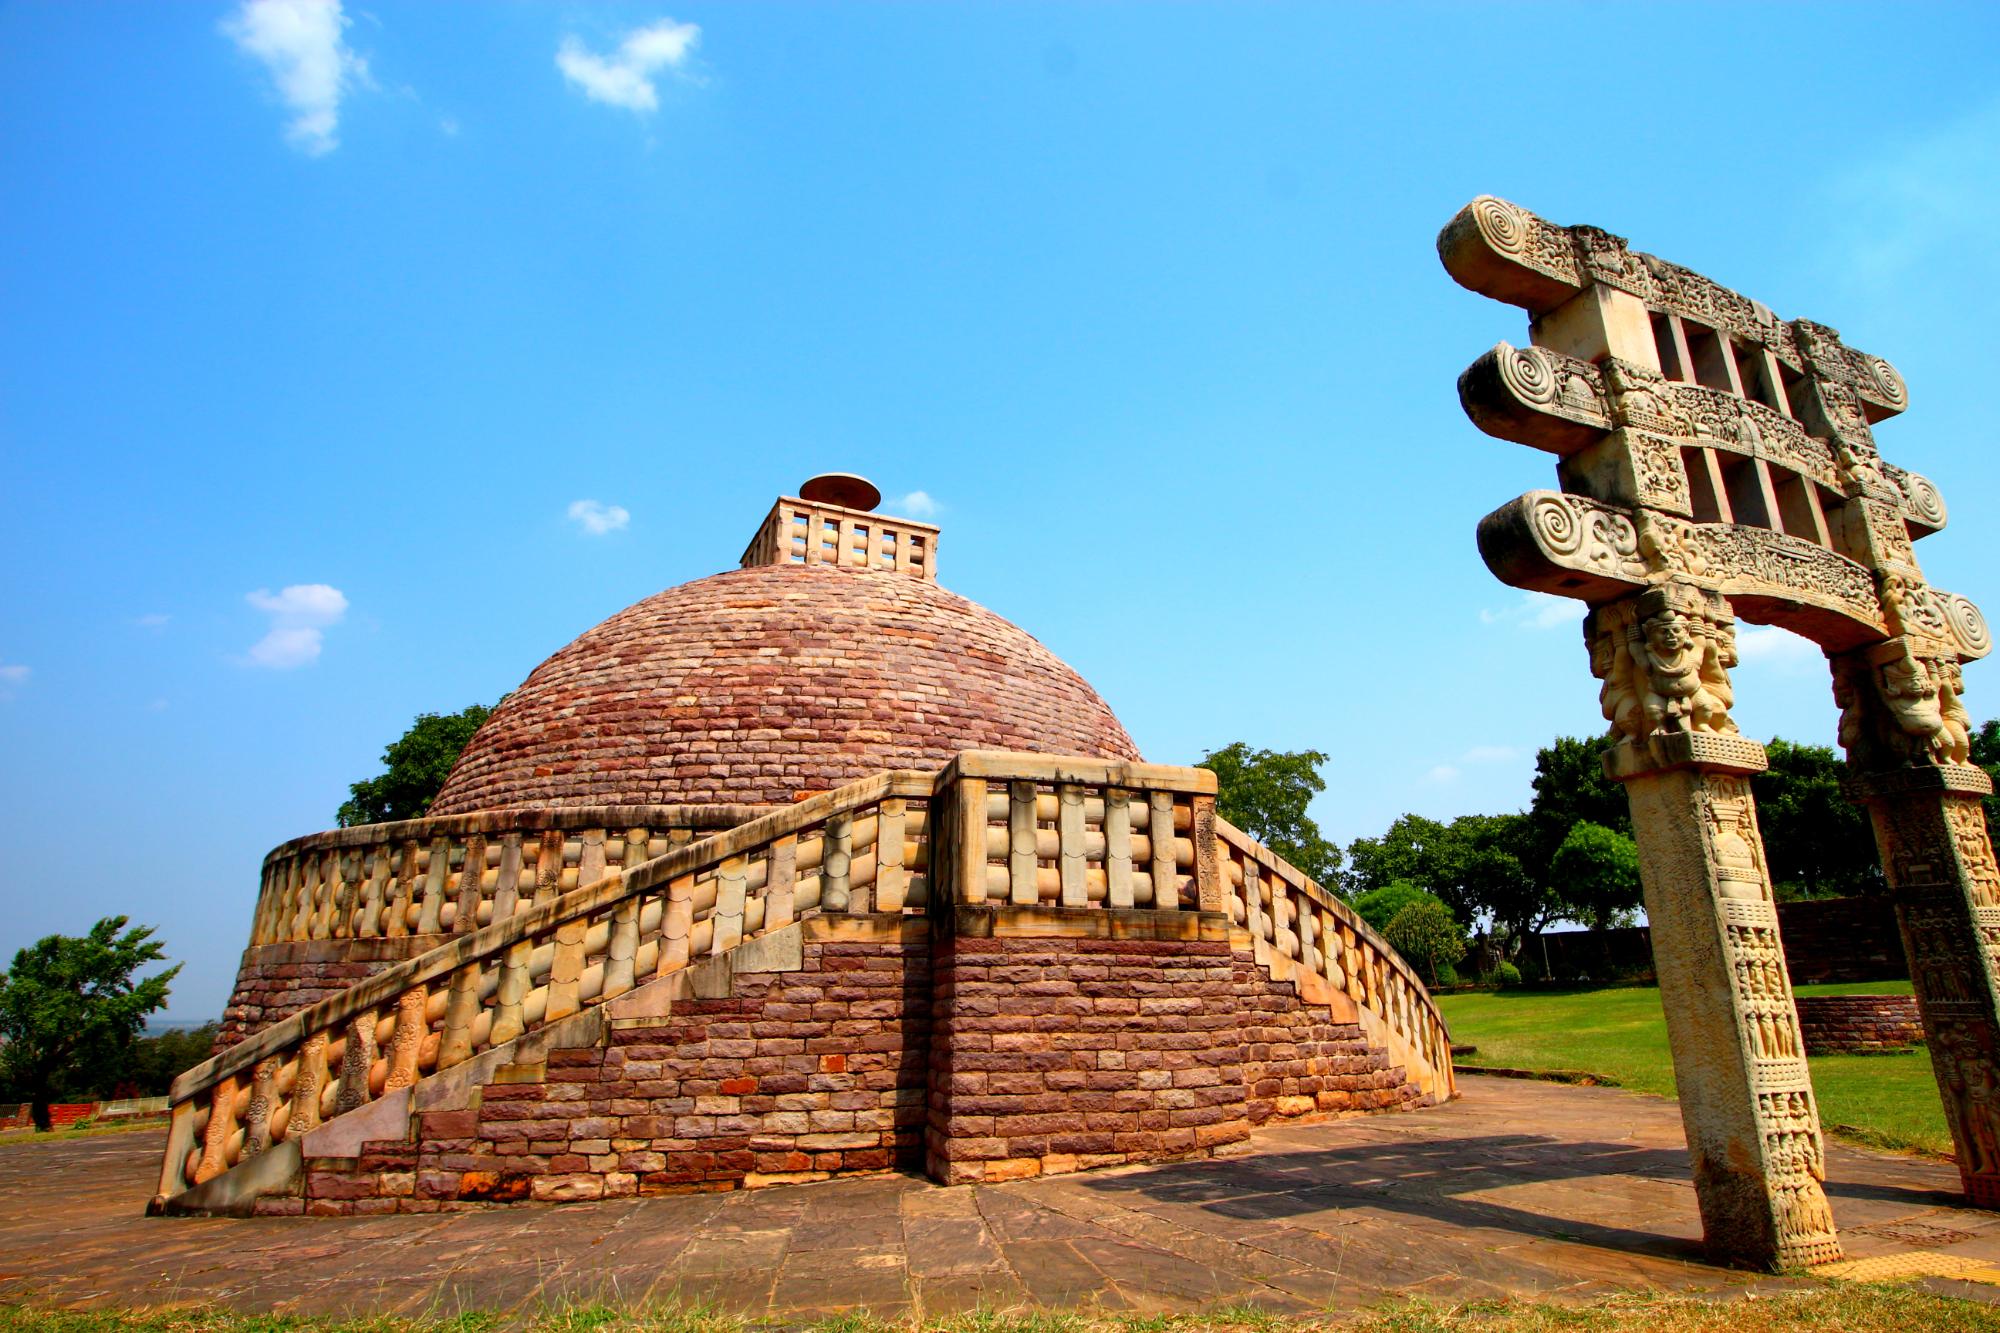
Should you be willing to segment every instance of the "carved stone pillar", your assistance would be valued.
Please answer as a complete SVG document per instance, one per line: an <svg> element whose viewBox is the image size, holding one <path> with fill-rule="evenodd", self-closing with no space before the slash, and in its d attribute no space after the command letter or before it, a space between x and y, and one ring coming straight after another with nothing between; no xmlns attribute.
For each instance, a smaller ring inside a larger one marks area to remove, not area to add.
<svg viewBox="0 0 2000 1333"><path fill-rule="evenodd" d="M1763 747L1738 735L1728 717L1727 666L1733 664L1733 619L1722 597L1685 584L1667 584L1593 611L1586 624L1594 670L1604 681L1603 706L1621 740L1605 756L1606 773L1626 786L1640 859L1642 886L1707 1250L1715 1260L1771 1268L1808 1266L1842 1257L1823 1187L1823 1145L1748 776L1767 767Z"/></svg>
<svg viewBox="0 0 2000 1333"><path fill-rule="evenodd" d="M1832 659L1837 700L1844 706L1840 736L1850 758L1846 792L1868 810L1894 905L1966 1196L1975 1207L2000 1207L2000 875L1980 799L1994 789L1985 771L1968 764L1968 718L1958 700L1962 680L1955 656L1927 656L1923 641L1902 637Z"/></svg>

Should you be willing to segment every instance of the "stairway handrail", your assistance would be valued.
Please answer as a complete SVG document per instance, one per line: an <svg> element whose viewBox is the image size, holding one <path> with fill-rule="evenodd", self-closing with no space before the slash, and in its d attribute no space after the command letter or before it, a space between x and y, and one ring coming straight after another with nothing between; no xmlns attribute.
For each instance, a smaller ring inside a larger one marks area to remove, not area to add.
<svg viewBox="0 0 2000 1333"><path fill-rule="evenodd" d="M183 1102L225 1079L359 1014L393 1000L411 989L571 921L589 918L626 897L651 890L722 863L726 859L882 799L897 797L929 799L936 775L913 770L889 770L806 799L669 852L627 870L613 869L592 883L440 945L423 954L383 970L264 1029L175 1078L169 1095L175 1103Z"/></svg>

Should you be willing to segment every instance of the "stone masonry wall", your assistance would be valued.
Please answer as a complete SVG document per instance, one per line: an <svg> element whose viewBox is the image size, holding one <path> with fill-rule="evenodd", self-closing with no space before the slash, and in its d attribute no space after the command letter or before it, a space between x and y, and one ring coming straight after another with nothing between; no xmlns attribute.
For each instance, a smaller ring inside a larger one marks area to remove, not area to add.
<svg viewBox="0 0 2000 1333"><path fill-rule="evenodd" d="M260 1030L408 958L418 955L452 938L440 935L414 935L394 938L300 942L254 946L245 951L214 1047L218 1053Z"/></svg>
<svg viewBox="0 0 2000 1333"><path fill-rule="evenodd" d="M1798 996L1795 1001L1808 1054L1902 1050L1924 1040L1924 1033L1914 995L1858 995Z"/></svg>
<svg viewBox="0 0 2000 1333"><path fill-rule="evenodd" d="M1304 1001L1291 978L1276 979L1220 913L959 907L951 918L814 917L559 1024L478 1072L466 1067L412 1102L387 1097L313 1131L292 1188L254 1200L257 1213L342 1215L439 1210L526 1199L560 1201L761 1186L849 1173L926 1168L941 1181L1004 1180L1118 1163L1206 1155L1274 1119L1411 1107L1426 1098L1364 1033L1350 1001L1334 992Z"/></svg>
<svg viewBox="0 0 2000 1333"><path fill-rule="evenodd" d="M1423 1104L1424 1095L1382 1049L1369 1044L1357 1020L1343 1022L1324 1005L1303 1003L1292 982L1275 980L1244 945L1233 949L1235 1013L1231 1016L1242 1046L1242 1076L1247 1094L1247 1117L1253 1127L1270 1121L1348 1112L1411 1108Z"/></svg>
<svg viewBox="0 0 2000 1333"><path fill-rule="evenodd" d="M1004 1180L1108 1164L1188 1155L1248 1136L1242 1077L1242 1045L1229 1013L1234 977L1228 941L1218 940L979 938L960 935L940 945L933 996L934 1036L927 1149L932 1177L951 1183Z"/></svg>
<svg viewBox="0 0 2000 1333"><path fill-rule="evenodd" d="M616 1020L601 1044L550 1050L541 1064L504 1066L471 1108L418 1113L411 1140L364 1142L355 1158L307 1159L303 1199L264 1200L259 1211L328 1214L424 1211L471 1203L530 1199L559 1201L739 1188L920 1165L928 1023L928 944L920 920L884 929L902 938L805 942L799 971L738 973L727 997L676 999L666 1017Z"/></svg>

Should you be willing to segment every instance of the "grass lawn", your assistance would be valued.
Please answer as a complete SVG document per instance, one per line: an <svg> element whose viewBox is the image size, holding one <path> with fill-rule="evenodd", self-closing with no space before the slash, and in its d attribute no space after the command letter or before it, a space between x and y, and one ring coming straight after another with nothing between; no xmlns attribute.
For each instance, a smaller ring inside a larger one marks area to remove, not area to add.
<svg viewBox="0 0 2000 1333"><path fill-rule="evenodd" d="M924 1318L881 1319L860 1312L788 1325L798 1333L1294 1333L1638 1333L1639 1329L1664 1333L1858 1333L2000 1333L2000 1310L1903 1286L1843 1284L1739 1299L1717 1299L1638 1293L1601 1299L1579 1307L1509 1301L1483 1301L1455 1306L1422 1301L1399 1302L1350 1315L1295 1319L1243 1305L1187 1315L1115 1314L1098 1309L982 1311ZM58 1311L0 1303L0 1333L408 1333L480 1333L513 1327L537 1333L754 1333L762 1327L711 1310L667 1305L639 1311L580 1305L496 1315L475 1313L446 1318L395 1315L345 1321L281 1315L240 1315L212 1309L141 1311Z"/></svg>
<svg viewBox="0 0 2000 1333"><path fill-rule="evenodd" d="M1618 987L1525 989L1449 994L1437 997L1455 1043L1476 1045L1477 1054L1457 1060L1460 1069L1488 1066L1585 1074L1605 1083L1670 1097L1675 1086L1659 993L1654 987ZM1813 1056L1809 1061L1823 1122L1830 1131L1877 1146L1947 1155L1951 1148L1927 1051L1890 1054ZM1799 993L1909 993L1906 982L1798 987Z"/></svg>

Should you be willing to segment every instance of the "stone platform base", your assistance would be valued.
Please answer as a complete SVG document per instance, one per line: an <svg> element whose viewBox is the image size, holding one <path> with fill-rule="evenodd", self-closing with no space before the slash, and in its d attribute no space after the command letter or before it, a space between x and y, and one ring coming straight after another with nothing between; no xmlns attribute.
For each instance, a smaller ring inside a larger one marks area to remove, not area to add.
<svg viewBox="0 0 2000 1333"><path fill-rule="evenodd" d="M738 1189L908 1168L947 1182L1011 1180L1114 1164L1204 1156L1267 1123L1425 1105L1429 1096L1370 1039L1347 997L1278 979L1222 914L964 906L944 922L898 915L812 917L557 1023L274 1149L251 1180L232 1174L195 1190L172 1211L333 1215L424 1212L526 1200L568 1201Z"/></svg>
<svg viewBox="0 0 2000 1333"><path fill-rule="evenodd" d="M1796 1004L1808 1054L1855 1053L1905 1050L1925 1039L1915 996L1855 994L1796 997Z"/></svg>

